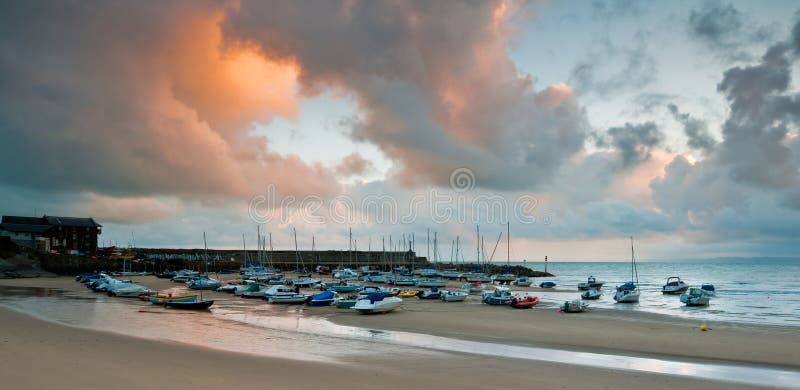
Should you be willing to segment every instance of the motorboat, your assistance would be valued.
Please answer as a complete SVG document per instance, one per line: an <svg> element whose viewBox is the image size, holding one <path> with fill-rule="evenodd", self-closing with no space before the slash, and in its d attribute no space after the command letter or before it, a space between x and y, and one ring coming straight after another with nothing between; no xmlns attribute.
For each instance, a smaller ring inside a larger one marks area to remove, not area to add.
<svg viewBox="0 0 800 390"><path fill-rule="evenodd" d="M327 306L331 305L334 301L336 293L332 291L324 291L324 292L311 296L307 303L310 306Z"/></svg>
<svg viewBox="0 0 800 390"><path fill-rule="evenodd" d="M708 306L711 298L702 288L694 287L689 287L686 292L680 295L680 301L688 306Z"/></svg>
<svg viewBox="0 0 800 390"><path fill-rule="evenodd" d="M446 290L441 291L441 300L445 302L462 302L470 295L466 292L462 291Z"/></svg>
<svg viewBox="0 0 800 390"><path fill-rule="evenodd" d="M565 301L563 305L559 307L560 312L573 313L582 312L588 309L589 304L580 300L575 300L571 301Z"/></svg>
<svg viewBox="0 0 800 390"><path fill-rule="evenodd" d="M416 296L420 299L435 299L437 300L441 298L441 291L437 288L433 288L428 290L424 290Z"/></svg>
<svg viewBox="0 0 800 390"><path fill-rule="evenodd" d="M484 292L482 295L482 300L485 304L494 305L505 305L509 304L514 297L510 291L507 287L500 286L496 286L494 291L488 292Z"/></svg>
<svg viewBox="0 0 800 390"><path fill-rule="evenodd" d="M469 282L462 285L462 289L468 292L469 293L476 293L483 292L486 287L486 285L478 281L474 282Z"/></svg>
<svg viewBox="0 0 800 390"><path fill-rule="evenodd" d="M525 275L519 277L512 282L512 285L514 285L522 287L527 287L531 286L532 282L532 280L527 276L523 276Z"/></svg>
<svg viewBox="0 0 800 390"><path fill-rule="evenodd" d="M716 291L714 285L712 284L704 283L706 284L702 284L700 288L708 295L712 297L716 296Z"/></svg>
<svg viewBox="0 0 800 390"><path fill-rule="evenodd" d="M378 313L386 313L394 310L402 305L402 299L394 296L387 296L384 294L370 294L356 301L356 303L351 308L363 314Z"/></svg>
<svg viewBox="0 0 800 390"><path fill-rule="evenodd" d="M690 287L678 277L672 276L667 279L666 284L662 288L662 293L665 294L677 295L683 293Z"/></svg>
<svg viewBox="0 0 800 390"><path fill-rule="evenodd" d="M542 288L553 288L557 285L556 284L555 282L548 281L540 283L539 287Z"/></svg>
<svg viewBox="0 0 800 390"><path fill-rule="evenodd" d="M526 308L531 308L539 303L539 298L535 296L523 296L521 297L515 297L510 301L509 305L513 308L525 309Z"/></svg>
<svg viewBox="0 0 800 390"><path fill-rule="evenodd" d="M581 293L581 299L588 300L594 300L598 299L602 296L602 292L600 289L596 288L591 288Z"/></svg>
<svg viewBox="0 0 800 390"><path fill-rule="evenodd" d="M277 296L291 296L299 294L295 289L288 287L284 285L275 285L277 286L272 286L263 291L262 295L265 299L269 300L269 298Z"/></svg>
<svg viewBox="0 0 800 390"><path fill-rule="evenodd" d="M583 282L578 284L578 289L582 291L588 290L590 288L600 288L603 286L604 282L598 282L594 276L589 276L587 280L587 282Z"/></svg>

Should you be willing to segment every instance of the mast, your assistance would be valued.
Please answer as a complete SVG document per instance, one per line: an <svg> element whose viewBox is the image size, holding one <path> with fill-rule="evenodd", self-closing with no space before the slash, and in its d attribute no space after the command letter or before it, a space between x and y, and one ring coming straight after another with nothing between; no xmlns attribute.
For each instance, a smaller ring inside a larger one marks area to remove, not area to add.
<svg viewBox="0 0 800 390"><path fill-rule="evenodd" d="M507 268L510 267L510 222L511 221L507 222Z"/></svg>

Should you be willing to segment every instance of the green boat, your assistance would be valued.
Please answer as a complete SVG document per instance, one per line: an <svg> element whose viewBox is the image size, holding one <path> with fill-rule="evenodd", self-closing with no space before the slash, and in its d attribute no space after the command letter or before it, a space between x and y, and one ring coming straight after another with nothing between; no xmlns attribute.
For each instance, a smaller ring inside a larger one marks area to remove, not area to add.
<svg viewBox="0 0 800 390"><path fill-rule="evenodd" d="M363 286L356 284L341 283L337 284L326 286L328 290L336 292L340 292L345 293L354 292L360 290Z"/></svg>

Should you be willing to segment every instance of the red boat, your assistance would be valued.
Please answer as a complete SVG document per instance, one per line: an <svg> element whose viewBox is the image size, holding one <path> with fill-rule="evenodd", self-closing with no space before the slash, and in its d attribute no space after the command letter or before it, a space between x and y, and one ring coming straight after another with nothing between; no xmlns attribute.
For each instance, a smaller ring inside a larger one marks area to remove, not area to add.
<svg viewBox="0 0 800 390"><path fill-rule="evenodd" d="M509 304L512 308L524 309L531 308L539 303L539 298L535 296L527 296L521 298L515 297Z"/></svg>

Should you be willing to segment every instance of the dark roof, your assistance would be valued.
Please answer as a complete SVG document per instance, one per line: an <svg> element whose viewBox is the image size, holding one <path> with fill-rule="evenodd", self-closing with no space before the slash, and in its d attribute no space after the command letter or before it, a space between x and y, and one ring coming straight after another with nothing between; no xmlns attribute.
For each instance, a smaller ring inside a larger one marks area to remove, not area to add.
<svg viewBox="0 0 800 390"><path fill-rule="evenodd" d="M2 224L23 224L42 225L46 225L47 221L43 218L39 217L33 217L11 216L2 216Z"/></svg>
<svg viewBox="0 0 800 390"><path fill-rule="evenodd" d="M61 217L55 216L43 216L50 225L56 226L79 227L103 227L99 224L92 218Z"/></svg>
<svg viewBox="0 0 800 390"><path fill-rule="evenodd" d="M20 233L42 233L46 231L52 227L50 225L36 224L25 224L5 223L0 224L0 229Z"/></svg>

